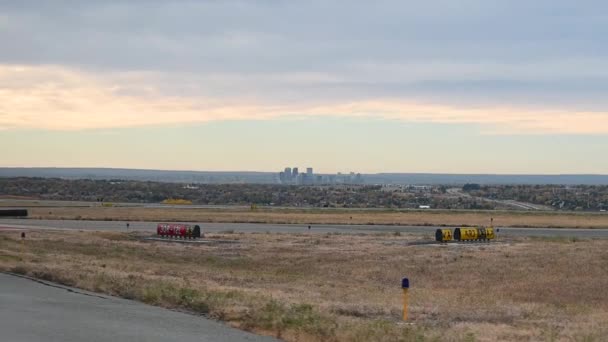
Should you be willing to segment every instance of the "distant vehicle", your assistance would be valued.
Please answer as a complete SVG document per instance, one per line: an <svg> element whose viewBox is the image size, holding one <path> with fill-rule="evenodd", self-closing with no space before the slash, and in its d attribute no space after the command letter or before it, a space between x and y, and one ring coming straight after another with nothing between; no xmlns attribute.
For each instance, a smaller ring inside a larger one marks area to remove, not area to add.
<svg viewBox="0 0 608 342"><path fill-rule="evenodd" d="M0 209L0 218L24 218L28 216L28 211L25 209Z"/></svg>
<svg viewBox="0 0 608 342"><path fill-rule="evenodd" d="M419 209L429 209L432 208L428 205L421 205L420 204Z"/></svg>

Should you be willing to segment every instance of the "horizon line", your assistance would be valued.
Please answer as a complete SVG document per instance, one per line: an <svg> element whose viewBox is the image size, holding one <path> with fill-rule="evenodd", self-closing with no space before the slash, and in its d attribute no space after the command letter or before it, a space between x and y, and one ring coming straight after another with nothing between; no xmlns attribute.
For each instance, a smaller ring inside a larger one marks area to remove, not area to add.
<svg viewBox="0 0 608 342"><path fill-rule="evenodd" d="M199 170L185 169L181 170L177 169L158 169L140 168L118 167L80 167L58 166L0 166L0 169L68 169L83 170L92 169L111 170L134 171L146 171L169 172L190 172L213 173L267 173L276 174L285 170L283 169L276 171L233 170ZM454 173L420 172L389 171L369 173L351 171L345 172L337 171L332 173L324 172L314 174L335 174L339 173L348 174L351 172L358 173L362 175L402 174L405 175L472 175L479 176L483 175L498 176L608 176L608 174L594 173L507 173L462 173L458 172Z"/></svg>

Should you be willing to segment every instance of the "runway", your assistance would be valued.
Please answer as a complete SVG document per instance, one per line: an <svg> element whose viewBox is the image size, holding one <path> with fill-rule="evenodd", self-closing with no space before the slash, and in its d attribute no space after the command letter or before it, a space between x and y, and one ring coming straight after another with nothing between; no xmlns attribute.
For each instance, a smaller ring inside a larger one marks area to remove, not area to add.
<svg viewBox="0 0 608 342"><path fill-rule="evenodd" d="M202 223L190 222L190 224L199 224L204 232L224 232L229 231L250 233L255 232L286 233L358 233L371 234L381 232L396 232L423 235L434 234L436 229L445 227L423 226L360 225L335 225L313 224L309 230L308 225L296 224L230 223ZM73 220L45 220L23 219L1 219L0 224L0 230L5 229L62 229L92 231L143 231L156 232L156 222L129 222L128 230L126 221L95 221ZM498 227L500 236L523 237L527 236L546 237L597 238L608 238L608 229L582 229L560 228L529 228Z"/></svg>
<svg viewBox="0 0 608 342"><path fill-rule="evenodd" d="M225 341L246 342L278 341L272 338L259 336L229 327L224 324L201 317L155 307L137 302L67 287L44 281L37 281L0 273L0 328L2 341L21 342L81 342L154 341Z"/></svg>

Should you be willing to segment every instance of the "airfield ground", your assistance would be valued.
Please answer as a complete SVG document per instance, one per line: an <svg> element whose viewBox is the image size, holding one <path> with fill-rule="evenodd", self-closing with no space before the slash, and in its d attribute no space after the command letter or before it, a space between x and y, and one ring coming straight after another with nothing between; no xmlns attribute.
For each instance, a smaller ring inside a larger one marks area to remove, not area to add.
<svg viewBox="0 0 608 342"><path fill-rule="evenodd" d="M357 224L429 226L489 225L492 217L496 226L509 227L576 228L608 228L608 213L592 213L541 211L504 211L444 210L371 210L317 209L271 209L267 208L252 210L241 207L206 208L154 207L140 206L106 207L93 204L77 207L65 205L43 207L35 206L28 207L31 218L44 219L114 220L121 221L170 221L232 223L304 224Z"/></svg>
<svg viewBox="0 0 608 342"><path fill-rule="evenodd" d="M526 341L533 340L608 341L608 300L604 294L608 284L608 240L585 240L566 238L519 238L495 243L439 246L415 244L432 237L394 233L360 234L320 233L300 234L264 233L214 233L207 236L211 240L230 240L234 243L186 244L146 241L144 233L55 231L30 231L24 244L16 231L2 231L0 235L0 270L24 274L93 291L121 296L160 306L180 309L220 319L236 327L293 341L417 341L426 340L449 341ZM401 324L401 296L400 279L407 275L411 282L410 324Z"/></svg>

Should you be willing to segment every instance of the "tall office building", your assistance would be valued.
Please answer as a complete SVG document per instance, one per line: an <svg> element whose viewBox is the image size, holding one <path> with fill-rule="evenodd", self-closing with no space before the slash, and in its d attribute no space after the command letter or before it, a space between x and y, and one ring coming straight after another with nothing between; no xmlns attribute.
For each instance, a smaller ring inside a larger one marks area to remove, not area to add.
<svg viewBox="0 0 608 342"><path fill-rule="evenodd" d="M303 184L305 184L310 185L315 183L315 181L313 173L313 168L309 167L306 170L306 172Z"/></svg>
<svg viewBox="0 0 608 342"><path fill-rule="evenodd" d="M363 184L365 183L363 175L354 172L344 173L339 172L333 175L315 175L312 167L307 167L306 172L300 173L298 167L286 167L284 171L278 173L278 181L280 184L293 185L312 185L335 184Z"/></svg>

